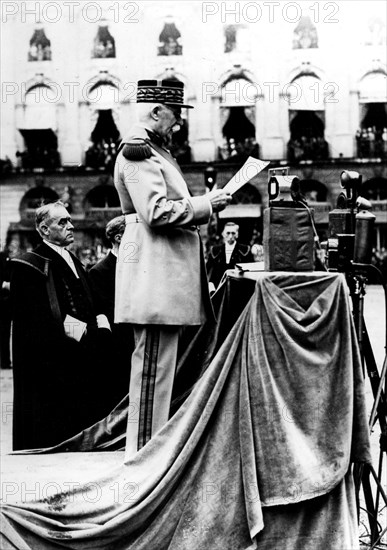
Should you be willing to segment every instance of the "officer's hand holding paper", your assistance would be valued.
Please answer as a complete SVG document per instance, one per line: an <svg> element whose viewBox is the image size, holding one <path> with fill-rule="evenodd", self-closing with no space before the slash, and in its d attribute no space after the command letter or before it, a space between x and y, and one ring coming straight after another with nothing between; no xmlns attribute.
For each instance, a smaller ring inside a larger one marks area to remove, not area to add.
<svg viewBox="0 0 387 550"><path fill-rule="evenodd" d="M239 171L234 175L222 190L223 191L232 195L258 174L265 168L269 165L269 161L264 161L250 156L246 161Z"/></svg>
<svg viewBox="0 0 387 550"><path fill-rule="evenodd" d="M218 189L210 191L207 196L211 203L214 213L222 210L230 203L232 199L231 195L233 194L260 172L270 163L253 157L249 157L241 168L222 189Z"/></svg>

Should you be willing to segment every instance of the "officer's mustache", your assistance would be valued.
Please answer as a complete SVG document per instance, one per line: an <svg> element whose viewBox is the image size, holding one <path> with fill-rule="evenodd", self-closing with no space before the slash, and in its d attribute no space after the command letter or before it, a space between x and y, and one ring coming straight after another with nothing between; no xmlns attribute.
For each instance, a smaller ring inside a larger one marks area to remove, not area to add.
<svg viewBox="0 0 387 550"><path fill-rule="evenodd" d="M175 124L172 128L171 131L174 133L178 132L180 130L180 126L179 124Z"/></svg>

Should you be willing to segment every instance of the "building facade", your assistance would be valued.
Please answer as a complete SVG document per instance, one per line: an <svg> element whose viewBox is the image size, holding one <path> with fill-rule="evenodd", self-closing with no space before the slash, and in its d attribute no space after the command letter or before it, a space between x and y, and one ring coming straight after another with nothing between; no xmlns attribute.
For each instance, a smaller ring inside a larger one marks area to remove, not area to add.
<svg viewBox="0 0 387 550"><path fill-rule="evenodd" d="M386 14L384 1L354 2L199 2L195 1L87 2L2 2L1 205L1 242L13 241L23 249L34 245L33 211L41 201L60 197L68 205L76 224L78 249L104 250L103 228L107 220L119 212L118 199L111 181L116 147L135 119L136 81L143 78L174 78L185 82L186 101L196 107L185 114L185 125L174 137L171 148L182 167L193 194L204 192L208 165L216 169L218 186L226 182L250 154L270 161L270 167L290 166L290 171L301 178L304 192L315 208L316 220L322 233L327 227L328 215L340 192L340 172L345 169L357 170L363 175L364 195L372 200L376 217L375 248L382 250L387 247L387 168ZM248 184L222 216L242 221L244 239L248 241L254 228L261 232L261 210L267 203L267 173L262 173Z"/></svg>

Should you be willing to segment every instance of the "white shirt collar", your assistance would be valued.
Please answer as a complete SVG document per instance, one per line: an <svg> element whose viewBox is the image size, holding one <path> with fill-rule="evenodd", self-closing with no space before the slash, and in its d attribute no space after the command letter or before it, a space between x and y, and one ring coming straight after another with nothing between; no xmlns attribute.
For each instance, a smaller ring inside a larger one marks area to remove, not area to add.
<svg viewBox="0 0 387 550"><path fill-rule="evenodd" d="M72 270L76 277L79 278L74 262L68 250L64 247L59 246L44 239L43 238L43 242L51 248L61 256L66 262Z"/></svg>

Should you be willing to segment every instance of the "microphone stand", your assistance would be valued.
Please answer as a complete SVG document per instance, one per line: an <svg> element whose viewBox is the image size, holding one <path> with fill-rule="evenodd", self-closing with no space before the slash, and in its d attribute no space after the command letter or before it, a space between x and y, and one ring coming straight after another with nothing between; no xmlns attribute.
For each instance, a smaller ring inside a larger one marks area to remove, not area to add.
<svg viewBox="0 0 387 550"><path fill-rule="evenodd" d="M373 393L374 401L369 421L370 433L378 419L380 428L378 473L371 465L365 464L356 466L354 471L358 517L360 516L359 490L362 484L370 530L370 538L371 548L375 548L386 532L387 528L382 529L378 521L380 498L383 499L385 507L387 507L387 497L382 484L383 462L387 455L387 378L386 374L387 368L387 356L386 354L380 375L377 367L368 333L364 319L364 305L365 287L367 280L367 275L371 272L376 273L383 287L385 300L385 320L387 324L387 297L386 284L382 274L374 265L352 263L347 275L347 279L353 306L353 316L357 338L359 345L363 376L368 375ZM371 485L371 477L376 485L376 491L374 497ZM385 350L387 351L387 330L386 328Z"/></svg>

